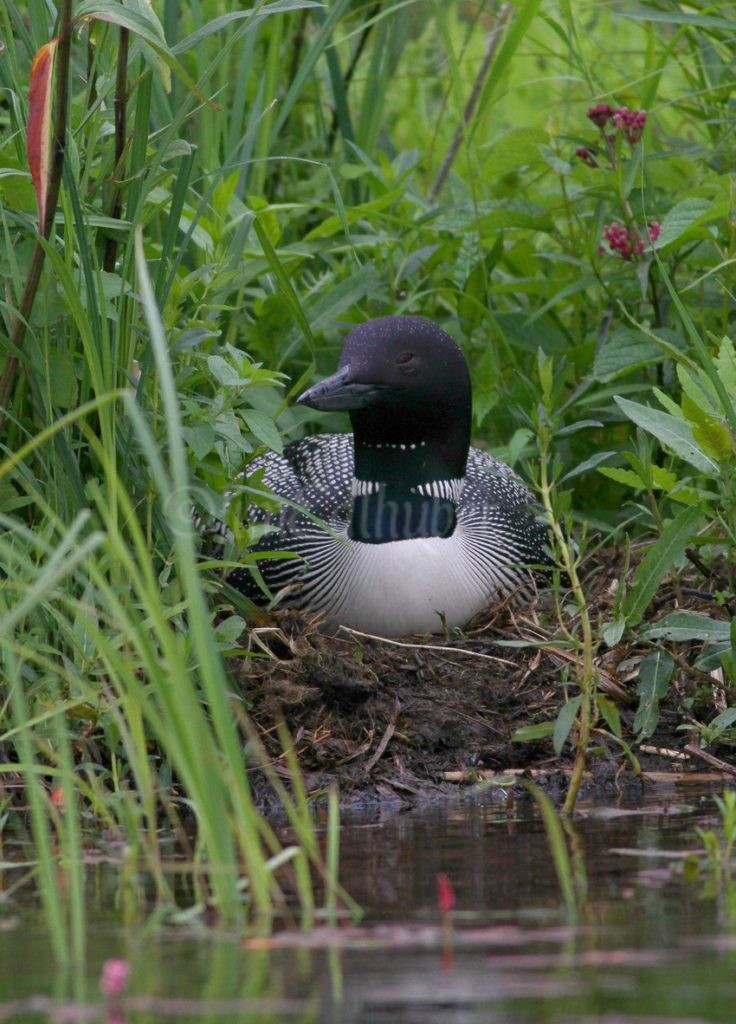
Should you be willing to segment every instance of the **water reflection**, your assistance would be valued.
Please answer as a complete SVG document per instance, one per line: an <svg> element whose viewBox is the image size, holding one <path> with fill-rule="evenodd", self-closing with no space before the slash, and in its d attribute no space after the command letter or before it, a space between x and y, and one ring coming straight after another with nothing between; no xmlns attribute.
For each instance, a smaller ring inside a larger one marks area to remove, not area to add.
<svg viewBox="0 0 736 1024"><path fill-rule="evenodd" d="M87 1020L114 1022L185 1020L262 1024L293 1020L311 1024L477 1024L489 1022L556 1022L733 1021L736 1002L736 942L716 900L705 898L703 880L685 881L682 853L700 845L694 827L714 828L718 819L712 797L669 793L669 803L656 796L639 806L586 807L576 819L573 838L586 868L587 897L574 926L565 916L545 835L531 802L497 794L433 806L378 822L352 825L342 830L342 881L367 911L361 931L342 930L321 946L305 936L300 947L250 948L241 935L133 924L114 868L99 864L90 874L90 899L98 909L91 917L90 963L70 977L54 971L44 930L27 909L19 920L0 914L0 1021ZM436 876L442 871L450 878L456 894L455 940L448 956L436 904ZM122 957L132 968L127 990L112 1000L99 993L99 976L106 958Z"/></svg>

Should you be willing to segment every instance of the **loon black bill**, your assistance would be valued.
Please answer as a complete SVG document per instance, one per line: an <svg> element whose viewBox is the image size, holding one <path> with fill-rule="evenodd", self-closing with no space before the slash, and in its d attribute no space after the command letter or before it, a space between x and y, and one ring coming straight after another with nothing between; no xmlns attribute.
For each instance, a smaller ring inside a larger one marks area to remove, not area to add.
<svg viewBox="0 0 736 1024"><path fill-rule="evenodd" d="M297 399L297 403L322 411L355 410L369 407L385 388L378 384L360 383L351 380L351 367L346 365L330 376L307 390Z"/></svg>

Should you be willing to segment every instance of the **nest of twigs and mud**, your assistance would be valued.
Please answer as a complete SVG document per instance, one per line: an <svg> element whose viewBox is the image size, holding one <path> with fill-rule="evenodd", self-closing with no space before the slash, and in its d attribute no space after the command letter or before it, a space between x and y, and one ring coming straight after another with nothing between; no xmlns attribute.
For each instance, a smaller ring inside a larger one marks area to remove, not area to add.
<svg viewBox="0 0 736 1024"><path fill-rule="evenodd" d="M283 745L285 724L309 793L316 793L338 782L343 805L360 811L382 803L416 803L466 783L530 775L554 793L565 789L573 752L569 738L558 757L546 724L555 721L563 704L576 694L577 654L554 643L560 632L551 597L542 595L534 605L514 608L508 604L494 608L460 635L385 640L342 629L332 636L320 631L320 620L294 612L281 612L249 633L249 648L230 664L260 738L258 758L288 784L290 773ZM722 680L691 668L697 652L694 645L669 645L677 664L676 677L660 706L656 732L639 743L632 729L638 704L638 662L652 649L633 639L610 650L602 645L596 656L600 693L615 705L621 724L619 739L602 716L595 734L596 752L590 759L586 787L639 786L654 782L706 781L729 773L728 748L701 753L695 734L678 727L711 719L725 706ZM710 588L694 576L664 583L648 612L650 620L682 607L719 616ZM594 620L607 621L622 558L612 550L584 585ZM277 805L267 772L255 765L252 771L254 791L264 809Z"/></svg>

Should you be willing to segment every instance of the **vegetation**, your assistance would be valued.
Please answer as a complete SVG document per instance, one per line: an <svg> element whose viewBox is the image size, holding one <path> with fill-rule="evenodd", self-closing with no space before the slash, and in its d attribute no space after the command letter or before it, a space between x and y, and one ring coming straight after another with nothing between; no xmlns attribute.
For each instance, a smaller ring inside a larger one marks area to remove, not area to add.
<svg viewBox="0 0 736 1024"><path fill-rule="evenodd" d="M255 450L280 447L312 426L344 428L346 422L287 404L317 369L328 370L350 324L392 312L422 313L448 329L467 353L475 386L475 439L535 479L553 524L573 597L558 600L559 642L574 650L578 686L549 731L558 750L573 736L579 779L594 726L628 747L614 702L596 692L596 652L629 643L641 695L634 739L649 738L676 668L705 682L691 698L691 723L701 740L733 738L734 628L736 358L730 335L735 238L730 175L735 153L730 19L697 0L685 7L670 0L608 5L531 0L511 4L384 0L270 0L240 10L219 0L84 0L59 4L0 2L5 51L0 58L0 197L3 336L0 340L0 643L4 674L1 772L25 777L41 885L60 956L80 950L83 830L103 822L119 830L168 898L156 828L194 814L197 826L193 899L214 900L222 913L267 922L284 903L279 872L290 864L308 920L313 908L312 872L327 874L327 911L334 914L336 843L323 864L303 792L279 789L299 842L285 850L253 807L242 742L256 743L222 661L246 630L247 607L224 590L212 563L199 561L188 511L192 502L228 519L234 533L229 561L247 559L241 508L258 481L240 485L227 512L222 497ZM613 612L600 620L586 606L584 575L618 546ZM664 579L673 578L680 608L656 622L646 617ZM63 898L56 888L54 848L61 848L69 881ZM29 84L35 84L37 122L29 127ZM706 595L694 611L681 599L693 590ZM718 707L707 679L717 671Z"/></svg>

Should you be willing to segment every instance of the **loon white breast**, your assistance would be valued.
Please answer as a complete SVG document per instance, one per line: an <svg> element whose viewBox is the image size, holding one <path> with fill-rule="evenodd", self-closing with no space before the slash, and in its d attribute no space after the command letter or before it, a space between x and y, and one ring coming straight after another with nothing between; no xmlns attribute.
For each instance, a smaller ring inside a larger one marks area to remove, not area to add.
<svg viewBox="0 0 736 1024"><path fill-rule="evenodd" d="M262 469L264 484L286 501L278 514L251 505L248 519L271 526L255 546L255 552L291 551L297 558L259 560L259 570L273 595L283 592L286 605L322 612L329 626L343 625L385 637L462 626L491 603L515 591L530 591L531 566L549 562L547 533L529 490L506 464L470 446L471 390L466 361L451 337L433 323L420 317L392 316L369 321L353 330L345 340L337 372L301 395L299 402L317 409L349 411L354 434L309 436L286 447L283 454L267 453L252 462L251 471ZM265 600L250 571L245 567L229 574L227 581L255 600Z"/></svg>

